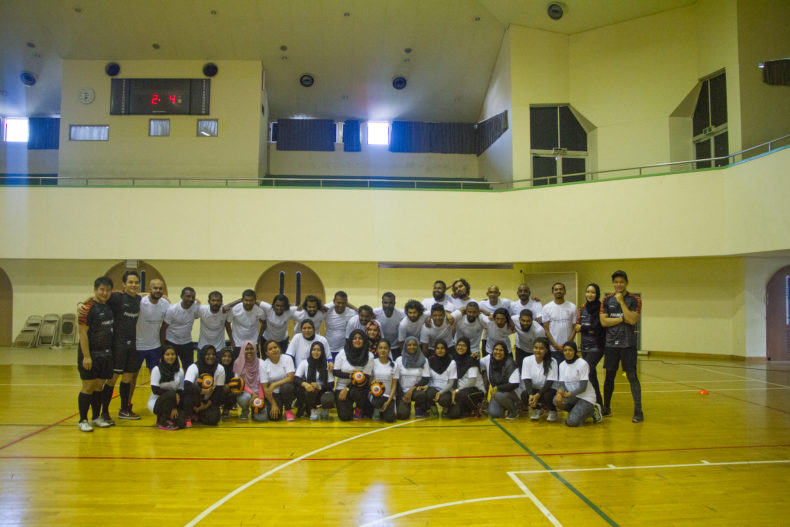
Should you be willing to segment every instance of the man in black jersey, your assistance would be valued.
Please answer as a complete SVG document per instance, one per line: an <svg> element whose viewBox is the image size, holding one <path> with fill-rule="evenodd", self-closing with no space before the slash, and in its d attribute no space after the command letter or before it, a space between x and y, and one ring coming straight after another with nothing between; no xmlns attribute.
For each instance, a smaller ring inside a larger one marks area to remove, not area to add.
<svg viewBox="0 0 790 527"><path fill-rule="evenodd" d="M93 427L87 418L88 408L92 409L93 425L104 428L111 426L101 418L100 412L102 389L106 382L112 375L112 349L114 320L112 310L106 303L112 292L113 283L109 277L100 277L94 281L94 297L87 301L84 309L80 314L78 324L80 339L78 347L78 370L83 384L78 397L78 405L80 417L79 429L84 432L93 432Z"/></svg>

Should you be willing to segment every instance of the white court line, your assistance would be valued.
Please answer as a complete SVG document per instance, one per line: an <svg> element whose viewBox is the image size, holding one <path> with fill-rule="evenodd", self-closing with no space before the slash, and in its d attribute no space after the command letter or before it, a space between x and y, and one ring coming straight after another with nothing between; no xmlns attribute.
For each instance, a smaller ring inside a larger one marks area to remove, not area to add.
<svg viewBox="0 0 790 527"><path fill-rule="evenodd" d="M497 496L480 498L443 503L414 509L374 520L361 525L358 527L370 527L390 520L417 513L429 510L433 510L441 508L464 504L497 500L514 499L521 499L530 497L529 495L523 494L516 495Z"/></svg>
<svg viewBox="0 0 790 527"><path fill-rule="evenodd" d="M674 381L645 381L641 379L640 380L641 385L648 384L675 384L690 383L694 384L707 383L720 383L718 382L727 383L742 382L742 380L747 380L759 382L765 382L765 381L754 379L748 378L740 379L720 379L712 380L714 379L696 380L686 380L682 379Z"/></svg>
<svg viewBox="0 0 790 527"><path fill-rule="evenodd" d="M391 429L397 427L421 421L422 419L415 419L366 432L325 446L302 455L278 466L257 477L234 490L210 506L188 523L184 527L192 527L198 523L209 514L235 496L258 482L283 469L306 458L325 450L354 440L359 438Z"/></svg>
<svg viewBox="0 0 790 527"><path fill-rule="evenodd" d="M710 387L713 392L732 391L754 391L777 390L788 390L790 387L774 387L752 388L718 388ZM698 389L680 389L676 390L642 390L642 393L674 393L693 392L695 393L699 391ZM628 391L614 391L613 394L631 394L630 390Z"/></svg>
<svg viewBox="0 0 790 527"><path fill-rule="evenodd" d="M508 471L508 475L524 493L524 494L528 496L549 521L556 527L562 527L562 525L542 503L529 489L523 481L512 473Z"/></svg>
<svg viewBox="0 0 790 527"><path fill-rule="evenodd" d="M614 470L633 470L652 469L673 468L698 467L744 465L775 464L781 464L790 463L790 460L768 460L764 461L750 461L728 462L711 462L703 461L699 463L640 466L628 466L584 468L572 469L533 470L529 471L515 471L510 474L539 474L550 473L573 472L607 471Z"/></svg>
<svg viewBox="0 0 790 527"><path fill-rule="evenodd" d="M0 383L0 386L23 386L27 387L34 386L48 386L71 387L80 387L82 384L59 384L55 383L51 384L47 383L32 383L28 384L22 383Z"/></svg>
<svg viewBox="0 0 790 527"><path fill-rule="evenodd" d="M790 386L785 385L771 382L760 379L756 379L734 374L727 372L722 372L701 367L687 364L677 364L679 365L691 368L693 368L712 373L727 375L741 379L749 380L782 387L786 388L790 388Z"/></svg>

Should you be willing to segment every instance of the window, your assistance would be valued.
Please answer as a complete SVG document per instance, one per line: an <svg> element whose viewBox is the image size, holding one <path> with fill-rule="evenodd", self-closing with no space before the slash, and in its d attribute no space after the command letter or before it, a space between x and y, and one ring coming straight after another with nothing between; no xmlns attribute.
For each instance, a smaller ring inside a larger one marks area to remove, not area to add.
<svg viewBox="0 0 790 527"><path fill-rule="evenodd" d="M276 143L278 139L278 123L279 122L275 121L270 123L269 128L269 142L274 143Z"/></svg>
<svg viewBox="0 0 790 527"><path fill-rule="evenodd" d="M389 122L373 122L371 121L367 123L367 144L372 145L389 145Z"/></svg>
<svg viewBox="0 0 790 527"><path fill-rule="evenodd" d="M170 136L170 129L169 127L170 123L170 119L149 119L149 136Z"/></svg>
<svg viewBox="0 0 790 527"><path fill-rule="evenodd" d="M703 80L692 120L692 131L695 150L695 159L706 159L727 156L729 152L727 122L726 79L725 73L722 72ZM701 161L696 163L696 168L709 168L713 165L711 161ZM715 166L724 166L728 164L730 159L726 158L715 160Z"/></svg>
<svg viewBox="0 0 790 527"><path fill-rule="evenodd" d="M216 119L212 120L203 120L199 119L197 122L197 137L216 137L218 134L218 122Z"/></svg>
<svg viewBox="0 0 790 527"><path fill-rule="evenodd" d="M572 182L585 180L587 149L587 133L568 105L554 105L552 106L535 106L530 108L530 121L533 186Z"/></svg>
<svg viewBox="0 0 790 527"><path fill-rule="evenodd" d="M108 141L109 137L109 125L71 125L69 129L69 139L72 141Z"/></svg>
<svg viewBox="0 0 790 527"><path fill-rule="evenodd" d="M3 140L6 142L28 142L29 134L29 124L27 118L6 118L3 124Z"/></svg>

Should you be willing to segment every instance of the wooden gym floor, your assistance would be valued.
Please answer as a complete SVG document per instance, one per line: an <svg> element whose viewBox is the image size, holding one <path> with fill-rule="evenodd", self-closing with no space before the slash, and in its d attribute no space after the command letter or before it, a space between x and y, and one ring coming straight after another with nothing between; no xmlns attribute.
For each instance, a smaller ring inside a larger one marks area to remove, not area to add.
<svg viewBox="0 0 790 527"><path fill-rule="evenodd" d="M141 421L117 421L117 427L83 434L77 430L76 404L79 383L73 351L0 349L0 525L313 525L345 526L480 525L785 525L790 515L790 363L751 364L704 359L639 359L646 421L639 425L631 423L632 405L627 379L618 374L611 418L573 430L560 423L479 419L426 419L388 424L376 421L260 424L231 420L216 427L169 432L156 429L145 405L149 392L145 372L133 399ZM110 408L117 414L117 398Z"/></svg>

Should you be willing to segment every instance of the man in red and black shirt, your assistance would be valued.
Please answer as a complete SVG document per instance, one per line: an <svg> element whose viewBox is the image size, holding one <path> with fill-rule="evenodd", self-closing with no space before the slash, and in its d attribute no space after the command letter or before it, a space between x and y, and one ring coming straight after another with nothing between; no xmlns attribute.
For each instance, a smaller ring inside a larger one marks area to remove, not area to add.
<svg viewBox="0 0 790 527"><path fill-rule="evenodd" d="M604 385L604 406L602 412L605 417L611 415L611 401L616 374L620 363L629 381L634 402L634 412L632 421L639 424L644 418L641 403L641 386L636 373L637 363L636 335L635 328L641 314L642 302L640 296L631 294L627 290L628 281L627 274L621 269L612 274L613 294L608 294L601 303L600 321L606 332L604 356L604 367L606 374Z"/></svg>

